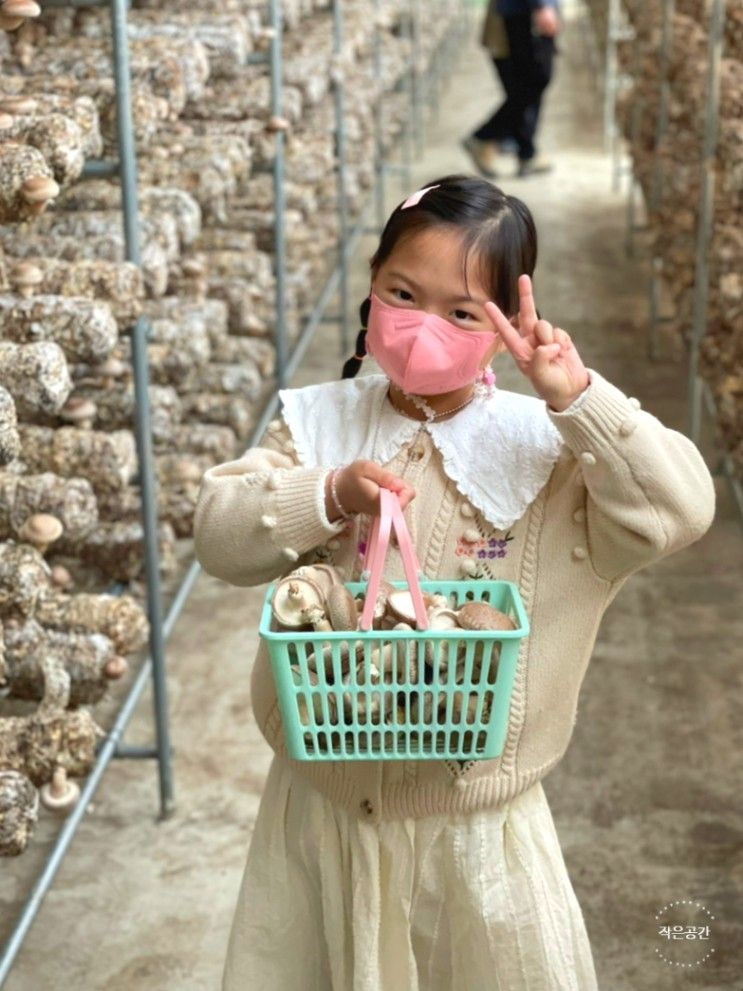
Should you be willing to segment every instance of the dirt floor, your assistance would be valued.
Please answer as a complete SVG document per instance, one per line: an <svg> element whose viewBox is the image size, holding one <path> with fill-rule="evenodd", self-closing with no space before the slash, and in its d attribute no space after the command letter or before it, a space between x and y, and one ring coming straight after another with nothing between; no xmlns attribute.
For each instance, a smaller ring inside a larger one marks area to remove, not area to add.
<svg viewBox="0 0 743 991"><path fill-rule="evenodd" d="M743 538L726 481L717 478L718 516L710 532L694 546L631 579L605 616L581 696L578 721L568 755L544 781L569 868L590 931L601 991L663 991L682 988L733 991L743 988L743 821L740 700L743 623ZM157 820L157 780L153 762L115 761L106 776L7 981L7 991L202 991L218 990L230 920L270 755L250 715L249 678L263 589L238 589L201 575L170 641L168 655L176 800L176 814L164 823ZM611 162L602 149L600 84L591 70L587 34L574 22L565 32L556 80L547 102L542 145L557 161L553 175L501 183L532 206L542 238L536 297L546 317L569 330L585 359L669 426L686 429L686 366L673 337L664 331L659 362L646 358L648 265L641 234L634 259L625 256L625 193L612 192ZM408 188L390 178L388 208L436 176L470 169L458 141L488 113L497 93L489 61L473 40L463 52ZM55 823L45 814L26 855L0 864L0 937L7 935L55 834ZM324 324L294 385L339 377L341 360L333 326ZM710 926L710 940L691 944L668 941L657 933L662 922ZM368 291L367 262L375 243L366 237L354 263L352 313ZM147 691L127 734L127 743L148 743L151 737L151 697ZM507 356L497 369L499 387L529 391ZM710 466L716 454L705 440Z"/></svg>

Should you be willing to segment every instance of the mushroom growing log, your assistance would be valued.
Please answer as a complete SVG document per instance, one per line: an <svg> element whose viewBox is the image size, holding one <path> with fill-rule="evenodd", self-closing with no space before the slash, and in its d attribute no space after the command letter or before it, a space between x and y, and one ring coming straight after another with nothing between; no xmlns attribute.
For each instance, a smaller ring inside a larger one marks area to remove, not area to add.
<svg viewBox="0 0 743 991"><path fill-rule="evenodd" d="M57 518L63 526L66 533L73 538L83 536L97 524L98 518L96 499L90 482L84 478L63 478L51 472L46 472L36 475L20 475L9 472L0 472L0 539L14 538L18 542L20 529L29 517L37 513L47 513Z"/></svg>
<svg viewBox="0 0 743 991"><path fill-rule="evenodd" d="M43 273L38 292L68 296L81 296L91 299L100 299L108 302L117 321L126 328L133 323L141 311L140 301L144 294L142 274L139 268L131 262L121 262L81 260L73 262L41 257L33 259L33 265ZM0 171L2 149L0 144ZM0 189L0 202L3 193Z"/></svg>
<svg viewBox="0 0 743 991"><path fill-rule="evenodd" d="M0 96L0 111L15 117L17 115L43 115L59 113L73 119L80 129L85 157L99 157L102 152L102 139L98 113L95 103L91 98L64 94L36 92L32 95L10 96ZM5 85L7 77L3 80Z"/></svg>
<svg viewBox="0 0 743 991"><path fill-rule="evenodd" d="M95 761L95 747L97 739L105 735L86 709L66 710L59 708L46 708L42 705L31 715L0 718L0 769L22 772L37 786L51 780L56 765L62 765L70 775L82 776L88 773Z"/></svg>
<svg viewBox="0 0 743 991"><path fill-rule="evenodd" d="M78 179L84 167L86 140L78 124L72 118L59 113L36 115L24 114L12 115L9 124L0 131L3 139L36 148L40 152L52 170L53 178L59 183L67 184Z"/></svg>
<svg viewBox="0 0 743 991"><path fill-rule="evenodd" d="M26 847L31 836L38 817L38 809L39 799L37 790L29 779L22 773L12 770L1 770L0 775L0 856L16 856L22 853Z"/></svg>
<svg viewBox="0 0 743 991"><path fill-rule="evenodd" d="M66 631L101 633L111 640L117 654L126 655L137 651L147 643L149 626L146 613L132 597L127 595L117 596L100 593L82 593L68 595L48 587L43 589L38 600L34 617L45 627Z"/></svg>
<svg viewBox="0 0 743 991"><path fill-rule="evenodd" d="M136 449L133 434L127 430L116 430L110 433L67 427L56 429L20 423L18 428L22 446L23 460L29 473L51 471L63 477L86 477L96 491L118 490L129 483L137 469Z"/></svg>
<svg viewBox="0 0 743 991"><path fill-rule="evenodd" d="M83 298L46 295L23 299L8 295L0 295L0 322L4 339L20 344L47 341L57 343L69 361L101 362L111 353L118 339L118 328L110 308L107 303Z"/></svg>
<svg viewBox="0 0 743 991"><path fill-rule="evenodd" d="M101 633L86 633L45 629L34 618L21 625L7 623L5 627L5 657L10 695L17 698L41 700L45 690L44 659L51 655L62 665L69 676L69 704L73 706L98 702L105 695L109 681L119 677L125 669L121 664L122 659L116 656L112 641Z"/></svg>
<svg viewBox="0 0 743 991"><path fill-rule="evenodd" d="M49 414L57 413L64 404L73 388L63 350L56 343L48 341L30 344L22 344L0 341L0 384L13 396L19 415L28 414L32 416L38 412Z"/></svg>
<svg viewBox="0 0 743 991"><path fill-rule="evenodd" d="M58 553L76 558L85 563L94 565L110 578L124 582L138 578L143 574L145 552L143 527L139 519L120 522L100 521L96 529L81 540L71 541L61 538L56 548ZM170 524L163 520L159 528L159 545L160 565L162 573L171 573L175 567L175 535Z"/></svg>
<svg viewBox="0 0 743 991"><path fill-rule="evenodd" d="M44 559L35 548L28 544L0 543L0 617L27 617L33 614L40 594L51 583L51 569Z"/></svg>
<svg viewBox="0 0 743 991"><path fill-rule="evenodd" d="M5 465L16 459L20 453L20 440L17 429L17 415L14 401L9 392L0 386L0 465Z"/></svg>
<svg viewBox="0 0 743 991"><path fill-rule="evenodd" d="M52 171L40 151L34 148L11 142L0 143L0 222L18 221L26 219L41 212L47 204L59 194L59 188L53 177Z"/></svg>

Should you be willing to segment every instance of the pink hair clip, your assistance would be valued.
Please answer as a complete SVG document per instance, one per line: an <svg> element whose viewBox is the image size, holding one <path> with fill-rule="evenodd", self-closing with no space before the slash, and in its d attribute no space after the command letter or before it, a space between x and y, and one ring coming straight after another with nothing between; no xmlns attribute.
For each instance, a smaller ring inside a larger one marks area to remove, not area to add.
<svg viewBox="0 0 743 991"><path fill-rule="evenodd" d="M401 209L405 209L417 205L423 196L428 192L439 187L439 184L428 187L426 187L414 193L402 204Z"/></svg>

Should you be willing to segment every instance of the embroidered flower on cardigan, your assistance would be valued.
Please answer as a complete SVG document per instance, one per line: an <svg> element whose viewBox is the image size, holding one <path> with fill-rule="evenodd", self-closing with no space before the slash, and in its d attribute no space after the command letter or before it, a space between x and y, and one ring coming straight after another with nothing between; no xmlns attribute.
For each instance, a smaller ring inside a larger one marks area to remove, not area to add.
<svg viewBox="0 0 743 991"><path fill-rule="evenodd" d="M482 537L477 540L469 540L463 536L458 539L455 554L459 556L475 557L482 560L507 557L508 543L514 539L509 530L503 538L492 537L488 538Z"/></svg>

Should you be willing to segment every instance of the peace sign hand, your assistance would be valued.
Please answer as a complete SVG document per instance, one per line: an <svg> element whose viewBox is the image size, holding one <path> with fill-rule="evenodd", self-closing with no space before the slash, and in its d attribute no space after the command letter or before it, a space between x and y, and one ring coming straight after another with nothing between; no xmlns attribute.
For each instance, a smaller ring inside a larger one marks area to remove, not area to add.
<svg viewBox="0 0 743 991"><path fill-rule="evenodd" d="M590 378L587 370L572 342L569 334L537 316L533 295L531 279L526 275L521 275L518 282L520 303L517 331L494 302L485 303L485 310L523 374L529 378L537 392L553 410L559 412L567 408L590 385Z"/></svg>

